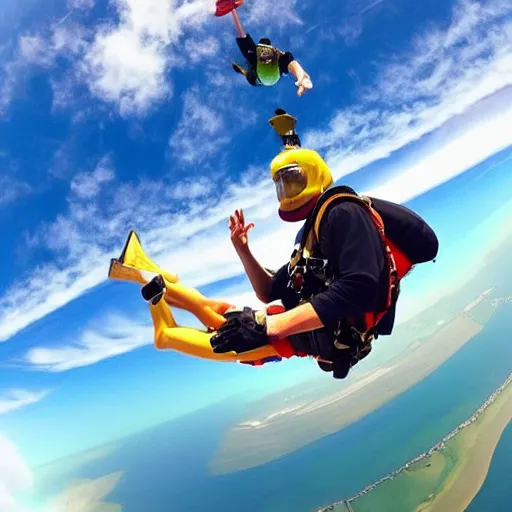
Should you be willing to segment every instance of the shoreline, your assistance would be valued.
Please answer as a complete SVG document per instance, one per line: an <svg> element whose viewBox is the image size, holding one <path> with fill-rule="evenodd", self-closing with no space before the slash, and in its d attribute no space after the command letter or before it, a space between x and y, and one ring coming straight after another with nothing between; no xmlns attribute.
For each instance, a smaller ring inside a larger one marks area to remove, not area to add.
<svg viewBox="0 0 512 512"><path fill-rule="evenodd" d="M504 402L498 409L491 414L481 416L481 425L475 425L474 432L470 429L465 437L465 432L461 432L461 449L467 448L463 452L462 460L457 471L447 482L443 489L431 502L420 505L415 512L441 512L448 510L464 512L471 503L482 487L485 481L496 449L503 433L512 418L512 395L509 388L504 390L497 399L503 398ZM483 431L484 437L480 436Z"/></svg>
<svg viewBox="0 0 512 512"><path fill-rule="evenodd" d="M317 512L335 511L337 507L345 506L345 510L352 510L351 503L374 490L379 486L392 480L410 468L413 464L417 464L443 449L447 442L464 433L466 428L471 426L481 419L482 415L502 394L512 382L512 373L510 373L506 380L496 389L472 415L460 424L428 450L412 459L391 473L374 482L352 497L318 508ZM494 437L485 438L488 442L492 439L496 441L491 452L482 449L489 444L475 442L479 449L479 456L486 454L488 463L483 472L481 463L479 472L472 472L474 483L473 487L474 491L469 500L465 505L467 507L481 487L487 474L494 452L502 433L510 420L511 413L508 414L508 420L500 429L500 425L493 430ZM453 489L460 492L462 486L456 483L461 481L457 477L468 465L472 459L479 458L471 454L463 461L462 468L457 471L455 477L450 478L443 491L430 502L418 504L417 512L432 510L447 510L438 507L439 502L443 503L452 499L454 493L449 493ZM501 410L497 410L496 416L500 416ZM503 407L505 416L508 412ZM487 421L484 416L482 422ZM512 405L512 400L508 399Z"/></svg>

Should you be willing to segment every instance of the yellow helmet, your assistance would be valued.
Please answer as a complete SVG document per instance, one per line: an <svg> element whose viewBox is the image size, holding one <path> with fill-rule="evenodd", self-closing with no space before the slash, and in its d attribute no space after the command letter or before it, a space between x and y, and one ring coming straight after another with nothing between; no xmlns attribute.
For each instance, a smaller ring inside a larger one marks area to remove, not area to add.
<svg viewBox="0 0 512 512"><path fill-rule="evenodd" d="M313 208L321 194L333 183L332 175L326 163L316 151L302 148L286 149L275 157L270 164L271 176L276 186L276 190L279 202L279 214L282 219L288 221L304 220Z"/></svg>

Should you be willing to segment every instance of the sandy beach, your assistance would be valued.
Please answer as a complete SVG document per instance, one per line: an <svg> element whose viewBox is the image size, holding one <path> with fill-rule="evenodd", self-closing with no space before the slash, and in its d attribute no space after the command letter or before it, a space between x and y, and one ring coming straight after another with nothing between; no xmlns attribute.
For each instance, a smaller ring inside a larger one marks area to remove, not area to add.
<svg viewBox="0 0 512 512"><path fill-rule="evenodd" d="M449 510L455 512L463 512L471 502L482 486L486 478L493 455L502 434L512 418L512 385L509 385L496 400L475 423L466 428L455 438L459 459L455 470L449 477L443 489L432 501L417 508L417 512L441 512Z"/></svg>
<svg viewBox="0 0 512 512"><path fill-rule="evenodd" d="M372 512L376 510L399 512L462 512L467 508L482 486L486 478L492 458L503 432L512 418L512 373L506 380L471 416L442 438L437 444L396 470L361 491L355 496L319 509L319 511L346 511L348 507L355 512Z"/></svg>

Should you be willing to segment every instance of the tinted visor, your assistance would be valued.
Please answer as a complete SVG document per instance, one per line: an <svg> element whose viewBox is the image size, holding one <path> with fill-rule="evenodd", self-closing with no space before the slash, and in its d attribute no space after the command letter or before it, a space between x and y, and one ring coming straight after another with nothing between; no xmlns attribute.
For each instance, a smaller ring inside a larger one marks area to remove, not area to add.
<svg viewBox="0 0 512 512"><path fill-rule="evenodd" d="M278 200L289 199L297 196L307 187L307 177L305 171L301 168L295 165L280 169L275 175L273 179L275 184Z"/></svg>

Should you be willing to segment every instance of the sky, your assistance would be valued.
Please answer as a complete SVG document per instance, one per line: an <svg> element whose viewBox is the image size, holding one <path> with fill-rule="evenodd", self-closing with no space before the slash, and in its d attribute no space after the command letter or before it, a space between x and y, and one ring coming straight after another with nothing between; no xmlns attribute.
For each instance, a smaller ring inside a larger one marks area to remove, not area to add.
<svg viewBox="0 0 512 512"><path fill-rule="evenodd" d="M296 116L303 145L321 152L336 179L366 193L412 206L435 228L442 243L437 265L419 267L406 283L397 321L404 322L468 279L502 235L496 216L511 215L506 190L510 190L512 134L512 8L507 0L469 1L350 0L346 1L248 0L238 11L245 29L256 38L268 36L278 48L290 50L311 76L315 88L298 99L292 77L285 77L273 88L253 88L231 70L230 61L241 62L230 17L214 18L214 0L24 0L3 3L0 24L0 222L3 239L0 281L0 509L15 510L14 492L30 487L31 467L111 441L238 393L263 394L315 375L316 367L308 361L291 361L261 368L216 364L153 349L150 317L136 284L107 281L109 259L119 255L129 229L136 229L148 254L187 284L242 305L257 305L230 241L227 218L239 206L257 226L249 233L252 252L268 267L279 267L288 259L298 225L284 223L277 217L277 202L267 166L281 148L267 121L280 106ZM194 322L187 315L176 315L180 322Z"/></svg>

